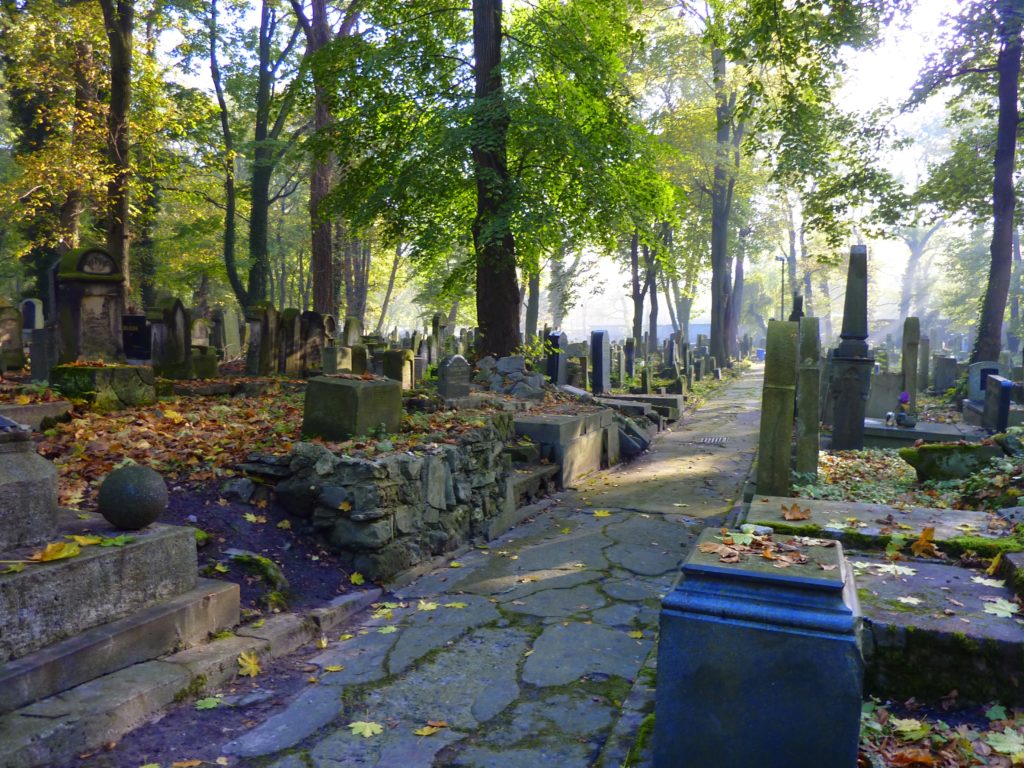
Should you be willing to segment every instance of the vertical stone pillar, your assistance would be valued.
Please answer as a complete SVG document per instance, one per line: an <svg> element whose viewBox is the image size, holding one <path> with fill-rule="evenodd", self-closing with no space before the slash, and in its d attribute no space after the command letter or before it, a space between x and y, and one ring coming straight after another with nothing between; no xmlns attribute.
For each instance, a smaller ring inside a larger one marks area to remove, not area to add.
<svg viewBox="0 0 1024 768"><path fill-rule="evenodd" d="M926 392L929 387L929 364L931 359L930 346L930 338L927 336L922 336L920 340L918 352L918 368L917 389L921 392Z"/></svg>
<svg viewBox="0 0 1024 768"><path fill-rule="evenodd" d="M757 493L762 495L789 496L791 479L790 459L796 389L797 356L798 350L797 336L798 326L796 322L769 321L767 336L767 351L762 398L757 473Z"/></svg>
<svg viewBox="0 0 1024 768"><path fill-rule="evenodd" d="M799 326L799 360L797 397L796 446L795 468L797 472L817 474L819 443L820 353L819 319L815 317L802 317Z"/></svg>
<svg viewBox="0 0 1024 768"><path fill-rule="evenodd" d="M867 248L863 245L851 246L842 328L841 340L832 357L831 395L833 402L833 431L831 447L838 450L858 450L863 448L865 410L870 389L870 373L874 363L866 342L868 333L867 298Z"/></svg>
<svg viewBox="0 0 1024 768"><path fill-rule="evenodd" d="M910 400L909 402L910 414L916 418L917 410L918 376L918 361L920 337L920 322L918 317L907 317L904 323L901 356L901 360L903 383L903 389L908 392Z"/></svg>

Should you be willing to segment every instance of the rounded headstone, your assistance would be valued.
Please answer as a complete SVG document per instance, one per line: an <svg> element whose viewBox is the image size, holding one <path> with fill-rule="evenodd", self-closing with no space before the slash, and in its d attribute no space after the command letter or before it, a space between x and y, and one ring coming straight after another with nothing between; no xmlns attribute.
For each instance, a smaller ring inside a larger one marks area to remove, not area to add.
<svg viewBox="0 0 1024 768"><path fill-rule="evenodd" d="M168 491L162 476L153 469L138 465L128 465L111 471L100 485L98 497L98 512L118 530L139 530L156 521L168 506Z"/></svg>

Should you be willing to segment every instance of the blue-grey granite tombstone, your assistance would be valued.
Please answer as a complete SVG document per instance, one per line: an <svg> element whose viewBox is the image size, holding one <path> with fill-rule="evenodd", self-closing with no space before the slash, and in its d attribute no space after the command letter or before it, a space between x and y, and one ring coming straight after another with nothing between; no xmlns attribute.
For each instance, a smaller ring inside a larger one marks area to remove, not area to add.
<svg viewBox="0 0 1024 768"><path fill-rule="evenodd" d="M624 349L625 357L626 375L631 378L635 375L635 347L636 341L632 338L628 338L625 342Z"/></svg>
<svg viewBox="0 0 1024 768"><path fill-rule="evenodd" d="M546 363L546 373L551 383L560 386L565 385L568 381L567 358L568 337L564 332L556 331L547 335L547 341L550 348Z"/></svg>
<svg viewBox="0 0 1024 768"><path fill-rule="evenodd" d="M609 332L601 330L591 332L592 390L594 394L603 394L611 392L611 353Z"/></svg>
<svg viewBox="0 0 1024 768"><path fill-rule="evenodd" d="M863 663L857 638L859 609L852 574L839 545L802 547L808 562L781 569L762 556L747 556L737 563L724 563L714 547L721 544L719 528L706 529L683 564L681 581L662 603L657 668L654 766L662 768L855 768L858 759Z"/></svg>
<svg viewBox="0 0 1024 768"><path fill-rule="evenodd" d="M987 378L993 374L1005 378L1010 378L1010 368L996 361L981 361L969 365L967 370L968 400L981 404L985 399Z"/></svg>
<svg viewBox="0 0 1024 768"><path fill-rule="evenodd" d="M998 433L1005 432L1009 425L1009 413L1013 389L1013 382L1001 376L992 374L987 377L985 396L982 418L982 426L986 429Z"/></svg>
<svg viewBox="0 0 1024 768"><path fill-rule="evenodd" d="M462 355L455 355L444 358L438 366L438 392L443 399L449 400L468 397L470 393L470 366Z"/></svg>

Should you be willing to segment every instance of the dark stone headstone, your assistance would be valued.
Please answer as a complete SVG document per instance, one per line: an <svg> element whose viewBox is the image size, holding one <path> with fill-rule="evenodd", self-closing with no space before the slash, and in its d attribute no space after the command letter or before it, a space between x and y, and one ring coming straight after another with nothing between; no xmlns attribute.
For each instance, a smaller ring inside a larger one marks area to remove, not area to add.
<svg viewBox="0 0 1024 768"><path fill-rule="evenodd" d="M300 315L301 347L301 363L302 375L307 376L319 374L323 371L323 350L327 339L324 324L324 317L319 313L312 311L306 311Z"/></svg>
<svg viewBox="0 0 1024 768"><path fill-rule="evenodd" d="M443 399L450 400L467 397L470 393L470 367L467 361L460 354L443 358L438 367L438 392Z"/></svg>
<svg viewBox="0 0 1024 768"><path fill-rule="evenodd" d="M410 349L393 349L382 352L382 364L383 376L400 382L403 390L413 389L414 383L414 355Z"/></svg>
<svg viewBox="0 0 1024 768"><path fill-rule="evenodd" d="M276 310L266 302L247 308L246 317L248 329L248 347L246 359L246 373L251 376L267 376L276 371L278 358L277 351L277 336L278 320Z"/></svg>
<svg viewBox="0 0 1024 768"><path fill-rule="evenodd" d="M957 362L956 357L938 354L932 355L932 385L937 394L942 394L956 385L957 373Z"/></svg>
<svg viewBox="0 0 1024 768"><path fill-rule="evenodd" d="M5 300L0 300L0 362L5 370L22 369L26 363L24 352L23 325L21 313L19 309L9 304Z"/></svg>
<svg viewBox="0 0 1024 768"><path fill-rule="evenodd" d="M833 354L831 393L833 400L833 431L831 447L837 450L858 450L863 448L864 422L866 407L870 389L870 373L874 363L866 342L868 334L867 299L867 248L862 245L854 245L851 249L840 343Z"/></svg>
<svg viewBox="0 0 1024 768"><path fill-rule="evenodd" d="M151 353L151 330L145 314L127 314L122 316L122 327L123 345L125 354L129 359L144 360L150 359Z"/></svg>
<svg viewBox="0 0 1024 768"><path fill-rule="evenodd" d="M302 375L302 362L301 353L302 341L300 317L300 310L293 308L285 308L279 316L278 337L278 372L289 377L298 377Z"/></svg>
<svg viewBox="0 0 1024 768"><path fill-rule="evenodd" d="M798 322L804 316L803 301L802 295L798 294L793 294L793 307L790 315L788 319L791 322Z"/></svg>
<svg viewBox="0 0 1024 768"><path fill-rule="evenodd" d="M635 376L635 346L636 342L632 337L625 340L624 349L626 375L631 378Z"/></svg>
<svg viewBox="0 0 1024 768"><path fill-rule="evenodd" d="M64 363L91 360L119 362L123 359L123 346L121 319L124 312L124 275L110 254L100 248L82 248L67 252L56 265L56 300L58 311L56 315L59 332L60 361Z"/></svg>
<svg viewBox="0 0 1024 768"><path fill-rule="evenodd" d="M157 306L148 312L151 335L151 361L154 373L158 376L171 379L190 379L193 375L191 356L191 321L187 310L179 299L166 298L158 302Z"/></svg>
<svg viewBox="0 0 1024 768"><path fill-rule="evenodd" d="M548 335L547 341L550 348L547 358L546 373L551 383L557 386L565 385L568 381L567 358L568 336L563 332L557 331Z"/></svg>
<svg viewBox="0 0 1024 768"><path fill-rule="evenodd" d="M778 496L789 496L791 487L791 453L798 359L798 323L773 321L768 324L767 351L762 399L757 474L757 494Z"/></svg>
<svg viewBox="0 0 1024 768"><path fill-rule="evenodd" d="M30 373L32 381L49 381L51 369L58 364L58 346L56 329L52 327L47 327L33 330L30 343Z"/></svg>
<svg viewBox="0 0 1024 768"><path fill-rule="evenodd" d="M1005 432L1009 425L1009 414L1013 388L1013 382L1001 376L993 374L987 377L982 422L984 428L997 433Z"/></svg>

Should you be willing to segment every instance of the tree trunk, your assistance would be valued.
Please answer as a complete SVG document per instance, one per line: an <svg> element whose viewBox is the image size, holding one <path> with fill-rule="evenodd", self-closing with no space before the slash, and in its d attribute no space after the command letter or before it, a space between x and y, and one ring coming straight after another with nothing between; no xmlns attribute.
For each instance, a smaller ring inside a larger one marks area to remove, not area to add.
<svg viewBox="0 0 1024 768"><path fill-rule="evenodd" d="M811 259L808 251L806 239L806 230L802 225L799 233L800 259L803 273L804 309L807 316L816 316L814 302Z"/></svg>
<svg viewBox="0 0 1024 768"><path fill-rule="evenodd" d="M532 341L536 338L539 314L540 298L540 276L539 272L530 275L528 279L528 291L525 320L524 337L527 341Z"/></svg>
<svg viewBox="0 0 1024 768"><path fill-rule="evenodd" d="M1007 334L1008 347L1012 354L1017 355L1020 349L1020 295L1022 287L1022 259L1019 229L1014 226L1013 239L1013 269L1010 311L1011 315L1011 332Z"/></svg>
<svg viewBox="0 0 1024 768"><path fill-rule="evenodd" d="M658 331L657 327L659 310L657 294L657 278L660 265L658 261L655 248L644 245L643 250L644 259L646 266L646 276L645 293L650 297L650 305L648 327L649 327L647 353L652 354L657 352L659 347L658 340Z"/></svg>
<svg viewBox="0 0 1024 768"><path fill-rule="evenodd" d="M379 319L375 331L377 335L383 335L385 322L396 279L397 273L401 261L403 250L400 244L396 246L393 261L385 294L381 307Z"/></svg>
<svg viewBox="0 0 1024 768"><path fill-rule="evenodd" d="M668 311L673 332L678 333L680 328L675 309L672 294L671 296L669 283L663 269L660 274L660 288L666 301L666 306Z"/></svg>
<svg viewBox="0 0 1024 768"><path fill-rule="evenodd" d="M639 236L637 231L633 233L630 243L630 260L633 312L632 336L636 350L641 349L643 334L642 330L644 301L646 290L646 282L641 287L639 252Z"/></svg>
<svg viewBox="0 0 1024 768"><path fill-rule="evenodd" d="M988 282L981 309L976 340L970 362L997 360L1001 347L1001 331L1011 277L1015 197L1013 181L1016 138L1019 120L1018 99L1022 49L1021 32L1021 16L1017 0L1001 0L999 4L1001 44L996 65L998 76L998 123L994 164L993 199L993 228L991 244L991 263Z"/></svg>
<svg viewBox="0 0 1024 768"><path fill-rule="evenodd" d="M510 226L511 200L507 164L507 138L510 118L504 101L501 71L502 15L502 0L473 0L473 40L475 64L475 107L472 120L472 155L477 194L477 208L473 228L476 263L476 298L479 329L477 344L479 355L508 356L520 344L519 327L520 310L514 239Z"/></svg>
<svg viewBox="0 0 1024 768"><path fill-rule="evenodd" d="M106 219L106 239L109 252L124 273L126 294L131 292L129 253L129 179L131 167L129 129L129 116L131 104L131 89L134 19L134 0L100 0L106 34L110 47L110 96L108 117L107 153L114 170L108 186L108 205Z"/></svg>
<svg viewBox="0 0 1024 768"><path fill-rule="evenodd" d="M822 343L823 347L831 344L833 337L833 331L831 313L831 301L830 288L827 271L822 269L820 275L818 286L822 301L818 313L820 324Z"/></svg>

